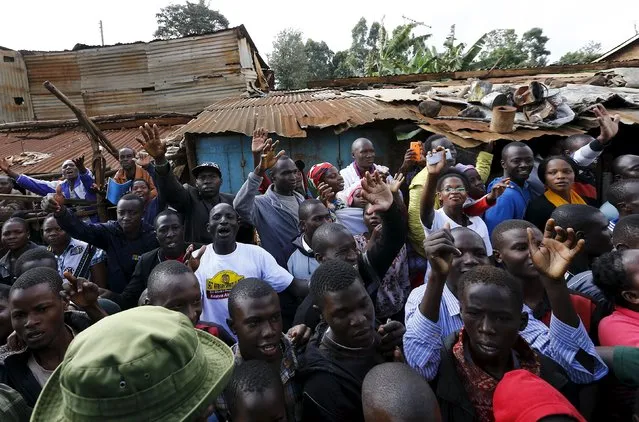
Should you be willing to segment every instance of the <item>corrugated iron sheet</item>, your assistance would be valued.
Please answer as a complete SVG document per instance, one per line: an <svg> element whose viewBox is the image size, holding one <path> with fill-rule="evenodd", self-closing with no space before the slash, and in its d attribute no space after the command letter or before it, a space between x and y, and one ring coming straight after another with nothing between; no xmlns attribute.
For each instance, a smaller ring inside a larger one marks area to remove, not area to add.
<svg viewBox="0 0 639 422"><path fill-rule="evenodd" d="M64 119L73 117L70 110L49 93L42 85L45 80L49 80L90 116L139 112L175 112L198 113L216 99L230 97L238 97L248 91L247 82L254 82L257 76L250 60L241 62L240 49L249 48L241 28L233 28L208 35L175 39L62 52L45 52L25 53L24 59L28 75L28 85L33 101L33 111L36 119ZM250 59L258 52L252 50L243 53Z"/></svg>
<svg viewBox="0 0 639 422"><path fill-rule="evenodd" d="M32 103L29 94L29 88L26 67L21 55L17 52L9 50L0 50L0 123L34 119ZM21 97L23 102L19 103Z"/></svg>
<svg viewBox="0 0 639 422"><path fill-rule="evenodd" d="M414 89L412 88L385 88L381 89L373 89L365 90L347 91L349 94L360 95L377 99L386 102L409 101L419 102L429 98L425 95L417 93L413 93Z"/></svg>
<svg viewBox="0 0 639 422"><path fill-rule="evenodd" d="M250 136L257 127L264 127L270 132L284 137L295 138L306 137L306 128L319 128L334 127L337 134L350 128L381 120L405 120L418 121L423 120L416 107L411 105L394 105L363 96L335 91L297 91L288 93L275 93L259 98L229 98L217 101L211 105L194 120L182 127L172 138L184 133L207 134L228 132L241 133Z"/></svg>
<svg viewBox="0 0 639 422"><path fill-rule="evenodd" d="M92 155L92 151L89 139L84 131L80 129L57 128L59 129L22 131L0 133L0 150L2 156L18 155L23 152L37 152L49 154L52 156L34 165L26 166L16 166L15 170L21 173L30 174L45 174L59 172L64 160L84 155L89 162ZM104 134L117 149L128 147L138 151L142 148L136 140L140 135L138 128L129 128L118 130L102 130ZM163 137L179 128L181 126L159 126L160 132ZM107 165L112 168L118 168L118 163L113 157L105 153Z"/></svg>

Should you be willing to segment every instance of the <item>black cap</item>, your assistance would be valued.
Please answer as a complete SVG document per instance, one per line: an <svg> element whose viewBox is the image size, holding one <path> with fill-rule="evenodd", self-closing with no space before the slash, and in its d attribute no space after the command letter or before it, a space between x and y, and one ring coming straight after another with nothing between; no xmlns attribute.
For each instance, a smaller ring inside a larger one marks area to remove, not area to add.
<svg viewBox="0 0 639 422"><path fill-rule="evenodd" d="M219 174L220 178L222 175L220 167L217 163L211 162L205 162L193 168L191 172L194 177L198 177L196 176L203 170L207 169L211 169L215 171Z"/></svg>

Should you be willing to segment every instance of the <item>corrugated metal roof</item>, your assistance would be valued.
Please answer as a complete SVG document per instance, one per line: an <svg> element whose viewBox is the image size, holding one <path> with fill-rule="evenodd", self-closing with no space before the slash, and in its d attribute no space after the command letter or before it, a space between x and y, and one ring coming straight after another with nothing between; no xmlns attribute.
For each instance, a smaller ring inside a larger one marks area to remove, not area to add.
<svg viewBox="0 0 639 422"><path fill-rule="evenodd" d="M385 102L408 101L420 102L428 98L425 94L413 93L414 89L412 88L385 88L381 89L376 89L347 91L349 94L360 95L377 99Z"/></svg>
<svg viewBox="0 0 639 422"><path fill-rule="evenodd" d="M350 128L381 120L405 120L418 121L424 118L419 113L416 106L406 105L399 106L363 96L331 90L319 91L276 92L263 97L242 99L230 98L217 101L211 105L194 120L184 126L170 137L179 136L184 133L207 134L228 132L241 133L250 136L257 127L265 127L269 133L275 133L284 137L295 138L306 137L306 128L318 128L335 127L335 131L339 133Z"/></svg>
<svg viewBox="0 0 639 422"><path fill-rule="evenodd" d="M73 129L63 128L53 129L25 130L0 133L0 149L2 156L18 155L23 152L37 152L49 154L52 156L34 165L14 167L17 172L28 174L42 174L55 173L59 171L64 160L84 155L89 163L92 156L91 144L85 132L78 128ZM137 151L142 149L136 139L140 134L138 128L128 128L119 130L101 130L117 149L129 147ZM178 129L181 126L159 126L160 133L162 137ZM118 168L119 164L110 154L104 153L108 166L112 168Z"/></svg>

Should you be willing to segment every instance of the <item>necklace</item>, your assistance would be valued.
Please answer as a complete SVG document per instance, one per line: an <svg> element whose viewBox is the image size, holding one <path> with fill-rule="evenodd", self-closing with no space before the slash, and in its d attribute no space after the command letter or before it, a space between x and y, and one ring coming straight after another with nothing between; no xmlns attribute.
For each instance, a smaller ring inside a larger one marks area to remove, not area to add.
<svg viewBox="0 0 639 422"><path fill-rule="evenodd" d="M357 351L366 350L370 348L374 343L375 342L375 338L373 336L373 338L370 345L364 347L354 348L348 347L341 344L340 344L334 340L333 340L329 334L331 331L329 326L324 336L325 340L326 339L335 345L346 350L353 351Z"/></svg>

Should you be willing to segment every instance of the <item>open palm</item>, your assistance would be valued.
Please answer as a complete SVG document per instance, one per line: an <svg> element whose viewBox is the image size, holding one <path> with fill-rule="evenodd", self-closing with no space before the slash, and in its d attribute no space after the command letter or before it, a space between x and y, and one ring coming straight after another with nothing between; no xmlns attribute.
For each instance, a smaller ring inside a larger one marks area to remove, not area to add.
<svg viewBox="0 0 639 422"><path fill-rule="evenodd" d="M582 239L576 242L574 230L570 228L566 230L560 227L556 226L553 219L549 219L545 226L544 237L541 243L537 243L534 238L534 233L532 229L528 228L527 230L530 254L533 264L540 273L553 280L563 280L565 274L575 257L580 253L584 246L584 240Z"/></svg>
<svg viewBox="0 0 639 422"><path fill-rule="evenodd" d="M384 180L381 174L376 171L372 174L366 171L364 178L362 178L362 197L371 204L367 211L368 214L372 214L376 212L383 212L388 210L391 206L393 202L393 196L390 187Z"/></svg>

